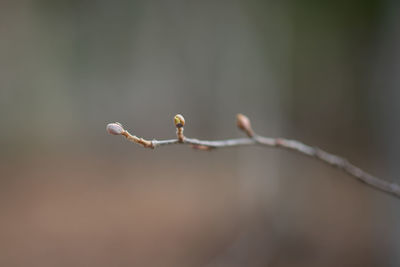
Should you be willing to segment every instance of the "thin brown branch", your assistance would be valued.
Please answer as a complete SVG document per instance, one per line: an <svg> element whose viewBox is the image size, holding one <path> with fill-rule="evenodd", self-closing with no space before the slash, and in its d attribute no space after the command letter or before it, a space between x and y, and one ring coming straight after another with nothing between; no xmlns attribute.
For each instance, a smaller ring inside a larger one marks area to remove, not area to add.
<svg viewBox="0 0 400 267"><path fill-rule="evenodd" d="M248 118L242 114L238 114L237 119L237 126L246 133L248 137L242 138L222 140L212 141L193 139L195 138L188 138L183 135L183 128L185 121L182 115L175 115L174 122L177 129L177 139L161 140L148 140L132 135L127 131L118 123L111 123L107 125L107 131L111 134L124 136L131 142L142 145L144 147L153 149L160 146L173 145L177 144L190 145L192 148L200 150L210 150L218 148L234 147L241 146L256 145L287 149L293 151L318 159L330 165L340 169L360 181L372 187L373 188L400 198L400 185L383 180L364 171L343 158L329 153L319 148L306 145L298 141L281 138L273 138L260 136L254 133Z"/></svg>

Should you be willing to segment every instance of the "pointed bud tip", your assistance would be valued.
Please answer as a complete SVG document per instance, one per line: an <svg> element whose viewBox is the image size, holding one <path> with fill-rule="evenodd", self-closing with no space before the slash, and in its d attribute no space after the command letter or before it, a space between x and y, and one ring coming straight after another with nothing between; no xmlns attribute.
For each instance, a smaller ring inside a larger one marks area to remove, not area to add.
<svg viewBox="0 0 400 267"><path fill-rule="evenodd" d="M178 115L175 115L174 119L174 123L177 128L180 128L184 126L185 124L185 120L183 116L180 114L176 114Z"/></svg>
<svg viewBox="0 0 400 267"><path fill-rule="evenodd" d="M238 128L246 132L246 134L250 137L252 137L254 133L253 132L251 125L250 119L246 116L242 114L239 113L238 115L237 113L236 120Z"/></svg>
<svg viewBox="0 0 400 267"><path fill-rule="evenodd" d="M106 129L109 134L116 135L120 135L125 131L121 124L116 122L117 123L111 123L107 124Z"/></svg>
<svg viewBox="0 0 400 267"><path fill-rule="evenodd" d="M251 126L250 121L248 117L240 113L238 113L236 118L237 120L237 125L240 129L244 130L250 127Z"/></svg>

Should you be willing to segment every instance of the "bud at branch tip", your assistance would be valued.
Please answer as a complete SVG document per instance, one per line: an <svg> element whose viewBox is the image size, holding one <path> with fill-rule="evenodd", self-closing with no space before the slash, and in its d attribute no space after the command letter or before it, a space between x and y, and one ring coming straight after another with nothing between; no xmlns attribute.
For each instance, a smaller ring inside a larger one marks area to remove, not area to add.
<svg viewBox="0 0 400 267"><path fill-rule="evenodd" d="M180 114L178 114L174 116L174 123L177 128L181 128L185 125L185 121L184 117Z"/></svg>
<svg viewBox="0 0 400 267"><path fill-rule="evenodd" d="M107 124L106 129L109 134L116 135L120 135L125 131L123 127L120 123L116 122L115 123L111 123Z"/></svg>
<svg viewBox="0 0 400 267"><path fill-rule="evenodd" d="M246 116L242 114L238 113L240 114L237 114L236 120L238 128L244 131L249 137L253 137L254 135L254 133L251 126L250 119Z"/></svg>

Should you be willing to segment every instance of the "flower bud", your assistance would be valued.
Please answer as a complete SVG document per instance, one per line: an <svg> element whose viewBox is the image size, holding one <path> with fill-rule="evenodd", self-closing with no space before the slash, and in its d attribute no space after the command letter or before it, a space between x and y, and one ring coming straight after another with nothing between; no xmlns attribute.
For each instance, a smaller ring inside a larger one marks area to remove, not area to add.
<svg viewBox="0 0 400 267"><path fill-rule="evenodd" d="M244 115L239 113L238 115L237 113L237 124L238 128L246 132L246 134L250 137L251 137L255 134L254 133L252 129L250 121L248 117Z"/></svg>
<svg viewBox="0 0 400 267"><path fill-rule="evenodd" d="M116 135L120 135L125 131L123 127L120 123L116 122L117 123L109 123L106 127L106 129L109 134Z"/></svg>
<svg viewBox="0 0 400 267"><path fill-rule="evenodd" d="M179 114L178 114L176 115L175 115L174 119L174 123L177 128L180 128L184 126L185 124L185 120L183 116Z"/></svg>

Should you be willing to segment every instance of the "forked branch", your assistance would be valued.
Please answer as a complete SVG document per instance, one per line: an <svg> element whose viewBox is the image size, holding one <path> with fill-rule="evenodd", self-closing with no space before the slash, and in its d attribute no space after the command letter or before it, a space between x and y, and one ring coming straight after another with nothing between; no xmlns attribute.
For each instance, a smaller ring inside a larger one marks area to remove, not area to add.
<svg viewBox="0 0 400 267"><path fill-rule="evenodd" d="M338 168L349 174L360 181L365 183L373 188L395 196L400 198L400 185L383 180L368 173L362 170L343 158L324 151L316 147L312 147L304 144L298 141L281 138L276 138L264 137L256 134L253 130L249 119L245 116L241 114L237 114L237 124L238 128L245 132L248 137L242 138L230 139L213 141L201 140L185 137L183 133L183 127L185 123L183 116L178 114L174 118L174 123L177 129L177 138L165 140L146 140L131 134L119 123L112 123L108 124L106 129L110 134L117 135L122 135L132 142L143 146L144 147L153 149L160 146L179 144L183 144L190 145L192 148L200 150L210 150L218 148L254 145L282 148L298 152L305 155L318 159L330 165Z"/></svg>

